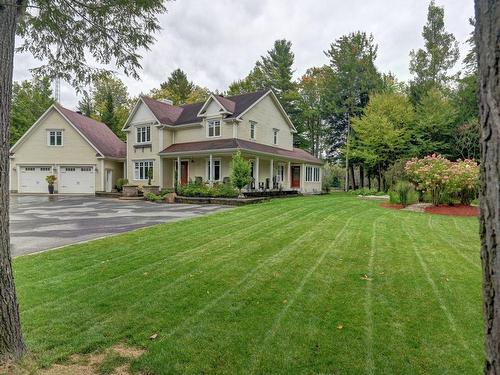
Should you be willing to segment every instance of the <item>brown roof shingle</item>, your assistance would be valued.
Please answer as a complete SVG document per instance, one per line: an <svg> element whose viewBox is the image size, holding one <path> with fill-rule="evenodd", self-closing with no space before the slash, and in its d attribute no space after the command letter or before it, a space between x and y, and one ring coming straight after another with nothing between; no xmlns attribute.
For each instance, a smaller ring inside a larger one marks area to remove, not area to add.
<svg viewBox="0 0 500 375"><path fill-rule="evenodd" d="M252 152L270 154L287 159L303 161L315 164L323 164L323 161L313 156L304 150L296 148L290 150L239 139L231 138L229 139L221 139L204 141L181 143L174 144L164 149L160 154L164 155L188 152L197 152L225 150L243 150Z"/></svg>
<svg viewBox="0 0 500 375"><path fill-rule="evenodd" d="M126 144L118 138L106 124L105 124L63 107L59 104L55 104L56 108L77 128L104 157L121 158L126 158Z"/></svg>
<svg viewBox="0 0 500 375"><path fill-rule="evenodd" d="M175 106L150 98L146 96L142 96L143 101L153 113L160 123L167 125L180 125L201 122L202 119L197 115L204 104L204 102ZM226 118L236 118L270 90L261 90L261 91L226 97L216 95L217 100L222 104L227 111L232 113Z"/></svg>

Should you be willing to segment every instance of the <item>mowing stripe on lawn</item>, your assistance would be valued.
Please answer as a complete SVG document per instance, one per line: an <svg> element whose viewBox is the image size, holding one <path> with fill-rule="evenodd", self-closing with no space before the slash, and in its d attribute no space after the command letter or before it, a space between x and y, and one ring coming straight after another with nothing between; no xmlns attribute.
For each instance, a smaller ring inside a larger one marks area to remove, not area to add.
<svg viewBox="0 0 500 375"><path fill-rule="evenodd" d="M239 260L240 255L239 252L227 253L225 248L221 246L217 250L212 251L208 254L212 259L217 261L210 264L211 268L218 274L220 273L220 266L227 262L234 260ZM275 227L279 227L279 229L274 231L273 239L269 238L265 241L273 241L282 234L301 226L303 222L292 220L286 225L283 226L282 222L277 221L275 216L272 220L276 221L273 225L263 227L257 231L253 232L252 235L258 236L259 233L265 233ZM162 292L166 290L171 290L176 285L185 280L190 278L190 274L194 273L201 268L200 267L196 267L186 271L178 277L167 284L158 289L156 293L157 297L163 294ZM308 217L313 215L317 215L317 211L312 208L310 210L304 211L308 213L301 212L293 217L299 217L303 220ZM182 267L199 260L198 258L191 258L189 262L182 263ZM127 307L131 309L143 303L139 301ZM215 252L222 252L223 254L217 258L213 258ZM150 279L149 282L154 283L156 279ZM288 215L279 215L279 219ZM253 254L244 254L248 256ZM256 249L257 252L260 249ZM144 286L140 286L141 289ZM264 220L261 224L265 222Z"/></svg>
<svg viewBox="0 0 500 375"><path fill-rule="evenodd" d="M474 267L479 269L481 268L479 263L475 262L471 259L468 257L462 252L457 249L457 246L462 245L459 243L453 244L446 238L441 235L442 231L440 229L436 229L433 223L432 219L432 215L429 215L428 221L427 221L429 229L434 233L437 235L440 240L448 245L449 245L450 250L451 249L461 257L468 263Z"/></svg>
<svg viewBox="0 0 500 375"><path fill-rule="evenodd" d="M57 303L66 300L71 300L71 297L76 294L78 295L85 291L102 287L106 284L112 284L119 289L120 285L115 282L133 274L137 274L142 273L147 270L152 272L161 266L164 269L162 264L158 264L164 262L177 255L188 255L197 251L195 250L206 250L211 245L215 243L224 243L227 239L234 240L241 240L256 233L252 232L241 237L237 234L248 231L255 227L271 221L276 221L276 217L272 217L262 221L242 228L226 235L204 243L202 245L186 250L181 254L177 253L166 257L162 257L137 268L134 268L127 272L121 273L115 277L109 278L97 283L95 282L84 288L80 288L70 293L65 294L63 298L58 299ZM304 212L314 212L315 207L301 207L291 210L280 216L286 217L291 216L294 218L299 217ZM31 308L23 311L23 313L27 313L39 308L55 303L53 300L48 302L34 306ZM129 264L134 264L137 257L142 258L138 253L136 257L131 257L127 258L128 262L121 262L121 266ZM218 250L210 252L209 256L224 250L221 245ZM86 268L86 270L90 268L95 268L102 265L98 264L93 267ZM279 222L272 225L272 227L281 225ZM298 212L295 216L291 214ZM192 260L199 260L196 257ZM152 265L153 269L149 268ZM84 279L87 277L81 277Z"/></svg>
<svg viewBox="0 0 500 375"><path fill-rule="evenodd" d="M296 288L287 304L282 309L275 318L271 328L269 329L264 338L257 354L253 358L250 372L255 373L255 368L264 350L268 345L269 341L273 338L275 334L280 327L281 321L288 311L293 305L298 296L302 293L303 288L312 275L323 261L326 256L332 249L337 242L344 234L346 229L349 225L354 217L359 215L355 214L348 218L344 225L337 234L331 244L322 252L313 265L307 272L302 279L298 287Z"/></svg>
<svg viewBox="0 0 500 375"><path fill-rule="evenodd" d="M234 287L228 289L222 294L207 304L193 315L189 317L183 322L166 335L165 339L170 337L176 333L180 329L195 318L203 314L219 302L233 293L238 290L240 286L244 284L249 279L263 268L268 267L274 262L278 261L283 256L284 256L292 250L297 248L300 244L311 237L323 227L328 221L328 219L338 214L337 212L326 217L321 224L313 230L309 230L298 237L291 243L284 247L278 252L261 262L255 267L243 276Z"/></svg>
<svg viewBox="0 0 500 375"><path fill-rule="evenodd" d="M375 370L373 355L373 334L374 326L372 304L372 295L374 271L374 262L376 250L376 225L382 216L380 216L372 222L372 234L370 242L370 252L368 264L368 276L366 289L365 306L365 310L367 322L366 331L367 350L366 361L366 370L368 374L373 374Z"/></svg>
<svg viewBox="0 0 500 375"><path fill-rule="evenodd" d="M212 219L211 224L216 224L227 220L227 216L230 212L218 212L202 217L189 218L179 222L172 222L162 223L147 227L139 228L131 232L125 232L118 235L122 241L134 235L130 233L148 230L153 228L158 229L164 226L166 231L171 231L175 232L175 236L171 238L171 243L175 243L175 239L185 239L187 234L192 233L194 227L208 225L204 220L200 221L201 218ZM59 273L43 279L37 277L37 281L42 282L55 278L60 277L60 271L59 265L75 258L81 258L82 254L86 247L90 247L93 241L87 241L86 243L80 244L68 245L65 247L43 255L54 257L58 257L59 261L51 261L50 265ZM244 208L238 208L235 214L231 213L233 218L241 218L224 227L224 231L229 230L240 225L248 220L248 215L254 211L258 211L258 217L265 217L273 208L268 206L266 210L258 210L257 208L250 210L244 210ZM98 260L101 255L107 258L111 256L116 260L123 258L129 258L131 253L122 249L105 253L106 254L91 253L84 255L94 255L98 257L92 259ZM75 264L80 267L64 273L69 276L72 272L79 272L83 269L89 269L101 265L94 262L90 266L80 263ZM140 247L136 246L141 242L140 240L133 243L125 243L126 246L133 248L132 252L141 252ZM59 251L66 251L64 256L59 256ZM40 262L35 261L33 265L36 267ZM96 241L106 240L106 238L92 240ZM185 230L176 230L180 226ZM119 253L119 256L114 256L113 253ZM44 268L44 272L48 271Z"/></svg>
<svg viewBox="0 0 500 375"><path fill-rule="evenodd" d="M474 362L475 363L479 363L478 359L470 349L468 344L463 337L457 328L454 316L452 315L447 306L444 299L438 289L436 284L429 271L428 267L416 245L415 244L415 239L406 226L406 220L401 220L402 227L407 237L410 239L412 247L427 280L432 289L438 303L441 309L445 315L449 323L450 327L453 332L458 338L462 346L466 351Z"/></svg>

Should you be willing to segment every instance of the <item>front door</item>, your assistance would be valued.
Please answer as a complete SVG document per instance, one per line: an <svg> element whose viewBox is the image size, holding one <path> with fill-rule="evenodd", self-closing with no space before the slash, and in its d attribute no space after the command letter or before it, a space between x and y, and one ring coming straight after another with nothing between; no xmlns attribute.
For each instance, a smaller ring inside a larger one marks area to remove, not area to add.
<svg viewBox="0 0 500 375"><path fill-rule="evenodd" d="M300 188L300 166L291 166L291 188Z"/></svg>
<svg viewBox="0 0 500 375"><path fill-rule="evenodd" d="M186 185L188 182L188 161L181 161L181 185Z"/></svg>
<svg viewBox="0 0 500 375"><path fill-rule="evenodd" d="M106 192L111 192L113 188L113 172L111 169L107 169L106 172Z"/></svg>

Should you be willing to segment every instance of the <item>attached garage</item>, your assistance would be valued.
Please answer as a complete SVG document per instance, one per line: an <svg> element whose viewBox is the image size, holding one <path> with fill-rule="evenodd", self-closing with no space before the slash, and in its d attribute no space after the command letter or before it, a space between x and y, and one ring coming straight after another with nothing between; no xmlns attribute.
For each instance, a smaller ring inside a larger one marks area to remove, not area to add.
<svg viewBox="0 0 500 375"><path fill-rule="evenodd" d="M59 169L58 193L91 194L95 193L95 174L93 166L61 166Z"/></svg>
<svg viewBox="0 0 500 375"><path fill-rule="evenodd" d="M45 179L47 175L55 175L57 179L54 185L54 192L61 194L92 194L105 190L112 191L118 178L123 177L124 165L126 157L126 145L104 124L54 103L16 143L10 150L10 188L11 192L48 194L48 184Z"/></svg>
<svg viewBox="0 0 500 375"><path fill-rule="evenodd" d="M19 169L19 189L18 189L20 193L48 193L48 185L45 179L47 176L52 174L52 166L20 166Z"/></svg>

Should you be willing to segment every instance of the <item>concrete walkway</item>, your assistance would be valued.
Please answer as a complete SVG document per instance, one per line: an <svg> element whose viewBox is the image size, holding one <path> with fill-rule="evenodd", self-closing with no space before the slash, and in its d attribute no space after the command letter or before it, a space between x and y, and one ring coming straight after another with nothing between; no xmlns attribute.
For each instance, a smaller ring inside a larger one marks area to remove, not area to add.
<svg viewBox="0 0 500 375"><path fill-rule="evenodd" d="M125 232L138 228L181 219L193 217L221 210L228 207L213 205L178 204L160 204L143 201L125 201L109 198L98 198L91 196L34 196L12 195L10 203L10 215L12 254L15 256L39 251L118 233Z"/></svg>

